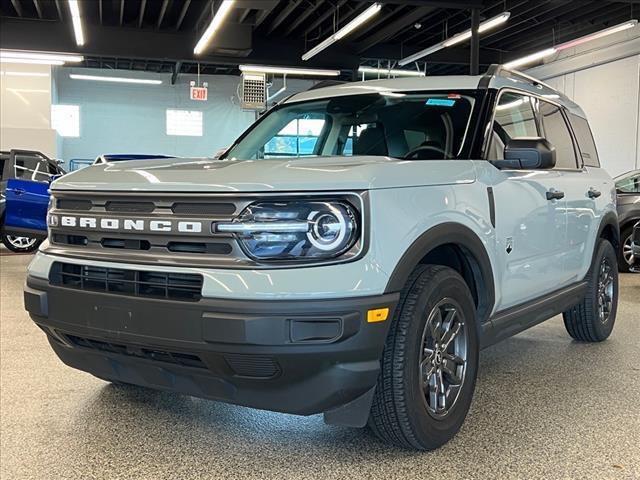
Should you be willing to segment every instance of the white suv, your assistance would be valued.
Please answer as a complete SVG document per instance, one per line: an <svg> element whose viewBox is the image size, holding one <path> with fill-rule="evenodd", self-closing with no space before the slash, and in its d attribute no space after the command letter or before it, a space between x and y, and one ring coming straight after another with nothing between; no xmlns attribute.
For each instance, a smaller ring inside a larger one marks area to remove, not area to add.
<svg viewBox="0 0 640 480"><path fill-rule="evenodd" d="M372 81L321 88L294 95L264 115L218 159L165 159L97 165L70 174L52 184L53 203L48 216L49 238L29 267L24 302L34 321L45 331L56 354L67 364L107 380L165 389L263 409L306 415L324 413L327 423L370 427L384 440L410 448L433 449L448 441L460 428L472 401L480 350L562 312L569 335L580 341L602 341L610 335L615 321L618 290L616 249L620 245L613 182L600 164L583 110L562 94L529 77L494 66L486 75Z"/></svg>

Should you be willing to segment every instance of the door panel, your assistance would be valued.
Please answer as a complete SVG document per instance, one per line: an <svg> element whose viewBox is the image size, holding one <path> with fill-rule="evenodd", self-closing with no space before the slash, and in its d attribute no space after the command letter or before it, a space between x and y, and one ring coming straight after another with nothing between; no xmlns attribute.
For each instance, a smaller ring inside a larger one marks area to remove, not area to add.
<svg viewBox="0 0 640 480"><path fill-rule="evenodd" d="M493 188L496 206L496 237L498 244L498 256L504 257L504 268L500 309L507 308L544 295L560 288L566 281L563 274L563 263L567 240L566 227L565 200L547 200L547 192L558 188L559 172L549 171L501 171L502 181L498 181Z"/></svg>
<svg viewBox="0 0 640 480"><path fill-rule="evenodd" d="M48 183L16 179L9 179L7 183L6 194L6 204L5 225L13 227L44 231L47 231L46 220L47 209L49 200Z"/></svg>

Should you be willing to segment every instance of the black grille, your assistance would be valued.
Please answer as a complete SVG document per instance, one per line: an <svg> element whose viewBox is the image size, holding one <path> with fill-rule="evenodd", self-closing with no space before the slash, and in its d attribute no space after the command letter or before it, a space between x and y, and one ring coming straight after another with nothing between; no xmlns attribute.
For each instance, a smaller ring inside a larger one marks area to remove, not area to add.
<svg viewBox="0 0 640 480"><path fill-rule="evenodd" d="M92 201L88 200L72 199L58 199L56 202L56 208L60 209L76 211L87 211L91 210L93 205Z"/></svg>
<svg viewBox="0 0 640 480"><path fill-rule="evenodd" d="M232 203L205 203L182 202L178 203L174 203L171 209L174 214L197 215L231 215L235 213L237 207Z"/></svg>
<svg viewBox="0 0 640 480"><path fill-rule="evenodd" d="M120 201L108 201L105 205L105 210L109 212L116 212L139 213L150 213L154 211L156 207L153 202L142 202Z"/></svg>
<svg viewBox="0 0 640 480"><path fill-rule="evenodd" d="M63 335L69 342L78 347L100 351L104 352L141 358L184 366L207 369L207 367L198 356L191 354L167 351L114 343L80 337L67 334Z"/></svg>
<svg viewBox="0 0 640 480"><path fill-rule="evenodd" d="M272 378L278 376L281 370L279 365L274 358L268 356L239 354L226 354L224 357L227 363L237 376L256 378Z"/></svg>
<svg viewBox="0 0 640 480"><path fill-rule="evenodd" d="M161 272L144 271L71 264L59 262L54 262L51 270L50 281L53 285L58 285L83 290L87 290L132 296L136 296L188 301L198 301L201 297L203 279L201 275Z"/></svg>

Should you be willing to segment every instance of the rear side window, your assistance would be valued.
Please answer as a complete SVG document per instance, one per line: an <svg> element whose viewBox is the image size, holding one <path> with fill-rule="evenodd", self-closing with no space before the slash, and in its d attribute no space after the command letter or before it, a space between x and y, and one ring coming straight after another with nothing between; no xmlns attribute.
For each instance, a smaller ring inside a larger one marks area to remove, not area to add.
<svg viewBox="0 0 640 480"><path fill-rule="evenodd" d="M570 122L573 128L573 129L584 165L594 167L600 167L599 160L596 147L590 127L586 119L574 114L569 114Z"/></svg>
<svg viewBox="0 0 640 480"><path fill-rule="evenodd" d="M577 169L576 156L571 134L560 107L544 101L540 101L539 110L545 138L555 147L556 153L556 169Z"/></svg>

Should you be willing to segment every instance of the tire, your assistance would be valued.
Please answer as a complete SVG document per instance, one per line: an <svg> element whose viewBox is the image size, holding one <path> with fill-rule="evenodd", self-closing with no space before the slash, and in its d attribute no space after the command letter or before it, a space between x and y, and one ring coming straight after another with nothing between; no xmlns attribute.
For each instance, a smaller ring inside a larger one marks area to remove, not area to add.
<svg viewBox="0 0 640 480"><path fill-rule="evenodd" d="M587 284L587 291L580 303L563 313L564 324L569 335L576 340L584 342L599 342L608 338L612 332L616 319L618 296L618 276L617 255L612 245L607 240L601 239L598 243L592 265L586 278Z"/></svg>
<svg viewBox="0 0 640 480"><path fill-rule="evenodd" d="M435 265L420 265L411 275L401 294L401 300L392 322L381 360L381 368L368 421L369 428L382 440L401 447L422 450L433 450L448 442L461 428L470 406L477 376L479 346L475 307L469 288L459 274L451 268ZM448 410L444 414L435 411L442 405L429 394L438 383L437 379L454 379L445 369L453 367L460 378L457 396L453 396L454 388L445 383L445 390L452 393ZM448 324L451 331L456 330L456 319L462 325L448 349L440 352L432 329L426 327L437 325L436 319L442 317L441 328ZM449 362L453 349L460 360L461 345L465 346L465 364ZM428 383L423 382L428 370L434 370L437 362L441 368L441 377L435 374L436 382L431 375ZM451 311L449 307L458 309L452 322L446 322ZM427 355L425 347L429 347L432 354ZM438 318L436 310L443 316ZM423 361L427 364L422 368Z"/></svg>
<svg viewBox="0 0 640 480"><path fill-rule="evenodd" d="M30 237L21 237L3 234L2 233L1 239L2 243L11 251L17 253L29 253L35 251L39 247L43 240L38 239Z"/></svg>
<svg viewBox="0 0 640 480"><path fill-rule="evenodd" d="M618 268L621 273L629 273L631 265L634 263L633 255L631 252L631 241L633 230L633 226L629 226L621 230L621 238L620 247L618 253ZM631 255L631 261L628 261L629 255ZM627 258L624 258L626 254Z"/></svg>

